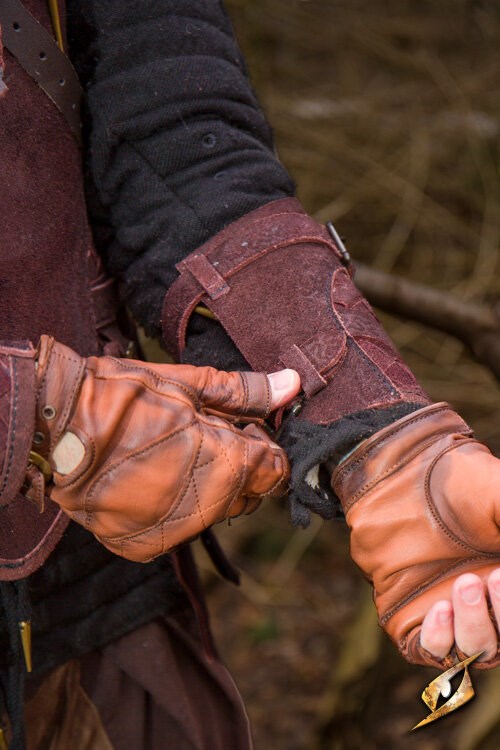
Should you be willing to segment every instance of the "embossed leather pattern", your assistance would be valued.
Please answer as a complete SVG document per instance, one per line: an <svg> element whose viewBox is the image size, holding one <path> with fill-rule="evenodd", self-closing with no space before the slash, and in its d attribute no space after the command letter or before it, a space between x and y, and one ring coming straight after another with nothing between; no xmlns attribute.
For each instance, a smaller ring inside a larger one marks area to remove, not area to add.
<svg viewBox="0 0 500 750"><path fill-rule="evenodd" d="M486 581L489 573L500 565L500 461L491 454L487 447L473 439L471 429L447 404L441 403L416 411L365 441L337 468L332 479L333 488L342 502L351 534L351 553L354 560L373 584L380 623L408 661L441 667L450 661L439 661L421 648L419 640L422 621L431 606L441 599L450 599L453 582L462 573L473 572ZM475 662L474 666L483 668L500 665L500 653L487 663Z"/></svg>
<svg viewBox="0 0 500 750"><path fill-rule="evenodd" d="M255 370L271 371L286 366L299 371L307 403L300 417L315 423L327 424L346 415L370 408L409 402L424 404L429 401L382 328L373 311L353 283L350 270L343 265L344 258L326 229L307 216L294 198L274 202L249 214L228 227L177 265L180 275L165 297L163 316L164 338L170 350L182 357L188 320L196 305L202 303L212 310L247 360Z"/></svg>
<svg viewBox="0 0 500 750"><path fill-rule="evenodd" d="M47 453L51 459L54 447L66 432L72 432L84 445L85 455L76 468L66 476L54 471L54 484L49 486L51 498L71 517L93 533L110 550L131 560L144 562L175 548L222 519L254 511L265 496L278 497L285 491L289 474L286 456L256 424L269 415L270 391L267 376L255 373L223 373L210 368L147 364L138 361L101 357L84 358L48 337L42 337L38 367L39 395L37 410L37 429L45 433ZM251 422L243 431L225 420Z"/></svg>
<svg viewBox="0 0 500 750"><path fill-rule="evenodd" d="M0 345L0 506L8 505L23 484L34 428L35 402L35 373L34 362L35 352L28 343L6 347Z"/></svg>

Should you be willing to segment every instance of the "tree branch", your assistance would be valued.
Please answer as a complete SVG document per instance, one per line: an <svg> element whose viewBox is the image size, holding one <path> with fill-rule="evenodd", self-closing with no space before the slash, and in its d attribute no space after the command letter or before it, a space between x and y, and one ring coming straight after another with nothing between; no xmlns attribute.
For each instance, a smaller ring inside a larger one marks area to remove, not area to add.
<svg viewBox="0 0 500 750"><path fill-rule="evenodd" d="M477 359L491 370L500 381L500 318L493 307L463 301L451 294L390 274L369 267L358 262L356 266L355 283L371 304L387 312L421 323L449 334L458 338L470 348Z"/></svg>

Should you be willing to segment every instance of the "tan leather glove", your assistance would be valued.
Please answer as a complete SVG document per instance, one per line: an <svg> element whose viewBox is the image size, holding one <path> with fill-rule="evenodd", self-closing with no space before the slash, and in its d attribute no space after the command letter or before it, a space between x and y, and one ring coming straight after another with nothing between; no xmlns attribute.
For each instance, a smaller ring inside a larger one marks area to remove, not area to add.
<svg viewBox="0 0 500 750"><path fill-rule="evenodd" d="M351 553L354 560L374 586L374 595L380 623L409 662L443 667L451 660L439 661L420 646L421 624L430 607L440 599L451 599L452 582L462 573L473 572L485 581L488 575L500 562L500 461L491 454L487 447L473 439L471 429L447 404L439 403L419 410L384 429L365 441L339 465L332 477L332 486L342 502L351 533ZM500 652L491 661L474 664L483 668L500 664Z"/></svg>
<svg viewBox="0 0 500 750"><path fill-rule="evenodd" d="M147 561L178 546L220 520L256 510L264 496L277 497L285 491L289 474L286 454L253 424L240 431L225 420L261 422L270 409L270 391L267 376L255 373L223 373L208 367L150 364L104 356L85 359L45 335L40 342L37 373L38 390L36 435L40 444L45 447L54 474L49 496L112 551L133 561ZM69 441L75 452L75 467L68 475L58 471L57 456L61 438Z"/></svg>

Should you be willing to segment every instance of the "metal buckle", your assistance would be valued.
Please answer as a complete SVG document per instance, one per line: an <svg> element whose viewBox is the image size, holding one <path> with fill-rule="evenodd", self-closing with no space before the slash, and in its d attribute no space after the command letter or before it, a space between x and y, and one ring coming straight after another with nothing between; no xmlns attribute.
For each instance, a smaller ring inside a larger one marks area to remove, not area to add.
<svg viewBox="0 0 500 750"><path fill-rule="evenodd" d="M339 251L341 255L341 260L343 264L347 267L351 264L351 258L350 254L346 248L341 238L336 230L332 221L328 221L326 224L326 228Z"/></svg>
<svg viewBox="0 0 500 750"><path fill-rule="evenodd" d="M50 482L53 476L51 467L48 461L40 455L34 451L29 451L29 463L38 467L42 473L46 482Z"/></svg>

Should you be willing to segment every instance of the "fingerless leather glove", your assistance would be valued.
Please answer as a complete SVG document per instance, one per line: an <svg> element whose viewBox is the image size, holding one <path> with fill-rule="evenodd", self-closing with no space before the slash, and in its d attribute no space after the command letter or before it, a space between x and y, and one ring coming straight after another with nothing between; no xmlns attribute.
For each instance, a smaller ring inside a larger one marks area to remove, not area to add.
<svg viewBox="0 0 500 750"><path fill-rule="evenodd" d="M450 599L453 582L461 574L472 571L486 582L489 573L500 564L500 461L491 454L487 447L475 440L469 427L447 404L441 403L419 410L384 429L362 443L333 473L332 484L343 505L347 522L351 530L351 555L373 586L379 621L408 661L442 667L443 663L424 650L420 644L421 624L430 607L440 599ZM493 667L500 663L500 654L487 662L474 662L479 668Z"/></svg>
<svg viewBox="0 0 500 750"><path fill-rule="evenodd" d="M242 431L226 420L260 422L270 413L270 390L266 375L252 373L222 373L210 368L151 364L105 356L84 358L45 335L40 342L37 372L36 447L50 462L54 476L47 488L51 498L71 517L93 533L109 550L135 561L147 561L178 546L220 520L255 510L264 496L277 497L285 491L288 475L286 454L252 423ZM75 466L67 475L58 470L57 455L61 439L69 437L76 454ZM40 471L33 465L28 475L32 485L27 494L41 505L44 487Z"/></svg>

